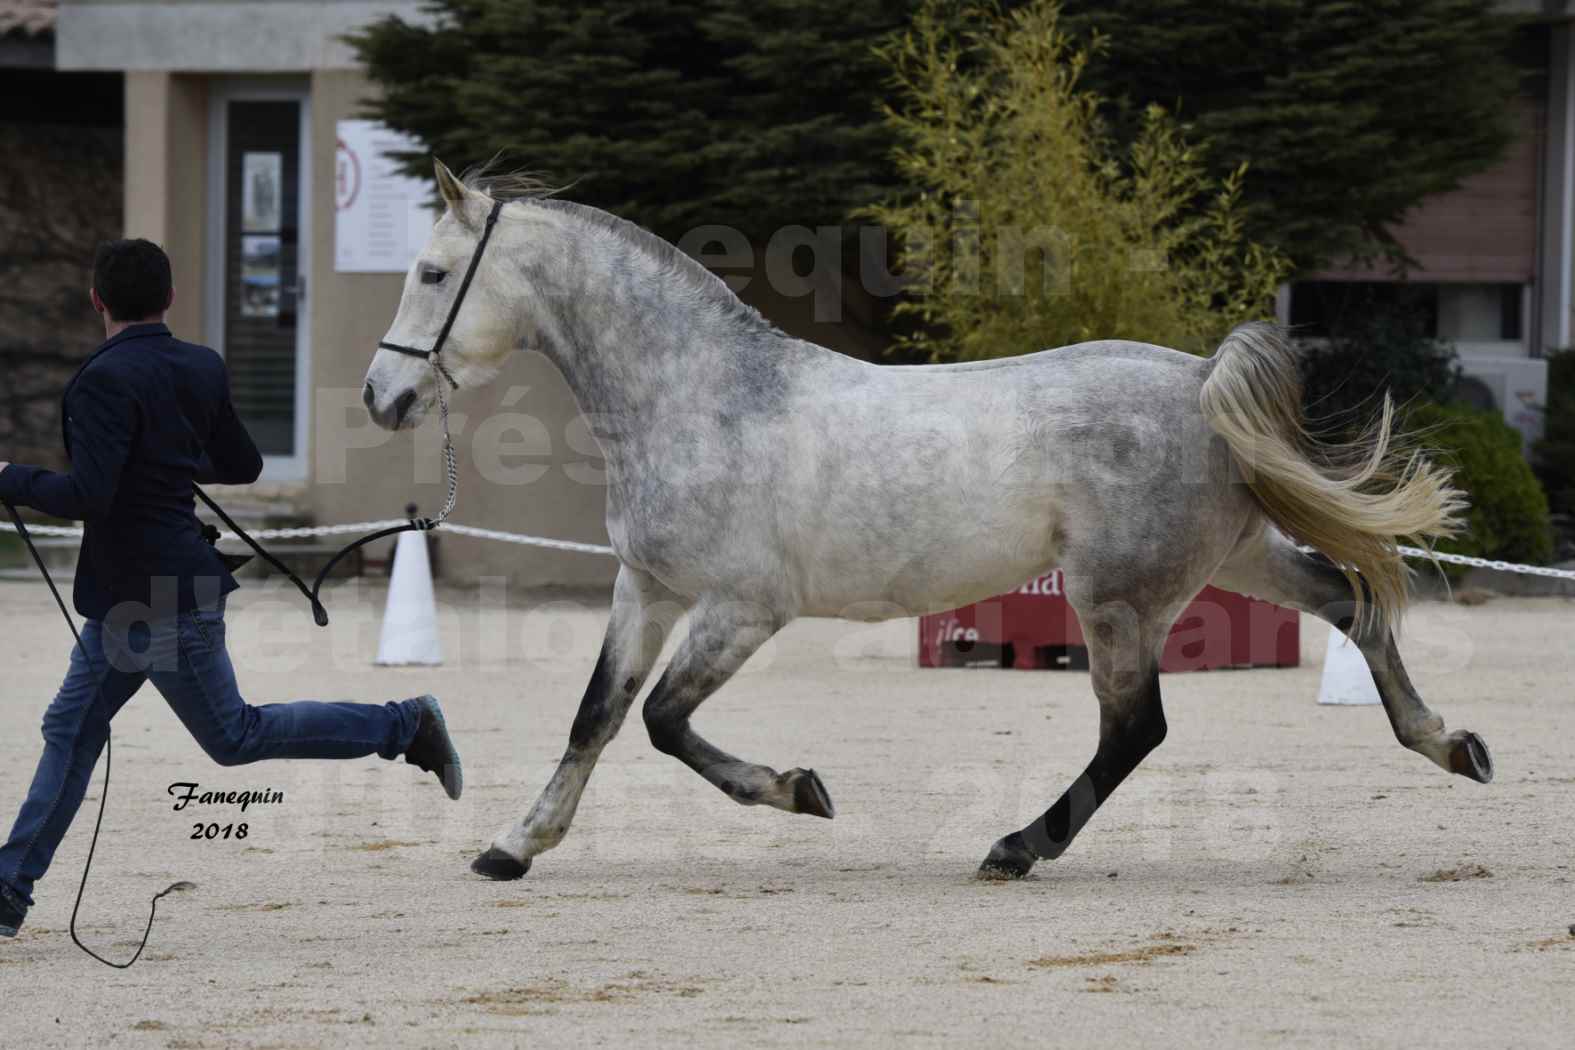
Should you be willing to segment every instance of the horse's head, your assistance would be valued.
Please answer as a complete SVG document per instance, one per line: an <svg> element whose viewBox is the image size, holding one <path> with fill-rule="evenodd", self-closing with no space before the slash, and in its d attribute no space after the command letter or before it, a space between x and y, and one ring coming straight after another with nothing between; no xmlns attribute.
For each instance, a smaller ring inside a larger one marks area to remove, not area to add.
<svg viewBox="0 0 1575 1050"><path fill-rule="evenodd" d="M426 353L437 347L447 322L453 321L442 339L438 361L457 387L478 386L496 376L511 349L521 341L517 311L511 310L510 277L501 248L502 222L484 249L468 288L461 287L484 239L494 204L488 195L465 185L440 162L435 163L437 183L447 211L435 225L424 249L408 271L399 308L367 374L362 398L375 423L390 430L417 426L422 421L438 396L439 371L411 350Z"/></svg>

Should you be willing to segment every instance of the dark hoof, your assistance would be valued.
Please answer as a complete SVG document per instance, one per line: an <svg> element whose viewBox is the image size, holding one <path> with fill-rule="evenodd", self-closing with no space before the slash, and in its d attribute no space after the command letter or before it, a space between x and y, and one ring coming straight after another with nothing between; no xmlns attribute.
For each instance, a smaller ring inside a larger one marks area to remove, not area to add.
<svg viewBox="0 0 1575 1050"><path fill-rule="evenodd" d="M495 847L489 849L474 860L471 865L471 870L475 873L497 881L511 881L520 879L529 871L531 863L529 859L522 862Z"/></svg>
<svg viewBox="0 0 1575 1050"><path fill-rule="evenodd" d="M830 819L835 815L834 806L824 785L814 770L795 769L784 775L784 779L792 784L795 812Z"/></svg>
<svg viewBox="0 0 1575 1050"><path fill-rule="evenodd" d="M977 879L988 881L1007 881L1021 879L1029 873L1037 859L1028 848L1017 832L998 840L977 872Z"/></svg>
<svg viewBox="0 0 1575 1050"><path fill-rule="evenodd" d="M1462 732L1456 740L1450 755L1450 768L1452 772L1484 784L1491 782L1494 774L1494 768L1491 756L1485 743L1476 733Z"/></svg>

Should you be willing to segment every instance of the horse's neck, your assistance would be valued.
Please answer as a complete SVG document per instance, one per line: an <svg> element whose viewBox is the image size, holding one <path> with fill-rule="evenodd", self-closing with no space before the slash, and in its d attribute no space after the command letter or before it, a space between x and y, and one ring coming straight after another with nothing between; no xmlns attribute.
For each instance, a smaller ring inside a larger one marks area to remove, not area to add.
<svg viewBox="0 0 1575 1050"><path fill-rule="evenodd" d="M632 424L646 421L679 391L703 403L716 377L712 344L704 338L681 339L687 328L668 324L645 327L628 324L595 325L588 315L571 320L568 332L546 342L542 352L555 364L586 415L628 420Z"/></svg>
<svg viewBox="0 0 1575 1050"><path fill-rule="evenodd" d="M714 290L693 287L694 278L638 246L614 238L600 237L584 246L574 245L566 255L574 261L551 276L557 305L540 349L558 368L596 430L599 418L629 437L648 426L656 416L732 402L727 386L740 380L740 354L747 354L754 366L772 367L771 359L787 354L789 342L741 304L719 302ZM571 285L565 285L565 273L578 275Z"/></svg>

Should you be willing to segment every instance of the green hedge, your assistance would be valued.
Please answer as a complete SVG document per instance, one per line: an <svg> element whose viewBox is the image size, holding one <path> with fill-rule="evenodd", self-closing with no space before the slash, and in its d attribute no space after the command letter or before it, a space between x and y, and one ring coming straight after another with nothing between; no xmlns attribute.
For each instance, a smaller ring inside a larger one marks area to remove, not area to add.
<svg viewBox="0 0 1575 1050"><path fill-rule="evenodd" d="M1521 435L1498 415L1461 406L1418 405L1407 414L1408 428L1424 433L1423 441L1437 462L1455 469L1455 484L1466 492L1470 501L1467 531L1457 538L1438 545L1438 550L1517 562L1546 563L1553 555L1553 534L1547 497L1523 454Z"/></svg>

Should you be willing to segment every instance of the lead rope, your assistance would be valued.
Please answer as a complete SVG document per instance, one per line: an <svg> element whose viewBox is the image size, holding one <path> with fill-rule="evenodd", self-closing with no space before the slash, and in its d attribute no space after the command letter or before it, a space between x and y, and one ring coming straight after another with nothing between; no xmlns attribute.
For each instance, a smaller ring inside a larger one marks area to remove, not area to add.
<svg viewBox="0 0 1575 1050"><path fill-rule="evenodd" d="M450 432L448 399L442 381L436 384L439 401L447 491L445 503L437 518L433 519L424 531L434 529L446 521L456 507L458 490L458 476L457 459ZM434 354L431 360L434 371L440 374L438 378L458 386Z"/></svg>
<svg viewBox="0 0 1575 1050"><path fill-rule="evenodd" d="M288 579L307 599L313 607L314 618L320 623L327 623L327 617L315 595L295 573L251 536L228 515L226 511L199 486L193 483L194 493L233 533L241 539L259 556L274 569Z"/></svg>
<svg viewBox="0 0 1575 1050"><path fill-rule="evenodd" d="M117 969L129 969L140 958L148 943L159 900L171 893L195 889L195 884L188 881L177 881L151 898L149 916L140 944L131 958L123 964L106 959L87 946L78 935L76 925L107 805L112 764L112 733L106 725L104 786L89 849L77 891L69 926L70 936L78 948L99 962ZM73 636L76 646L87 660L88 655L77 628L52 577L16 508L6 501L6 507L19 535L48 586Z"/></svg>
<svg viewBox="0 0 1575 1050"><path fill-rule="evenodd" d="M314 620L320 627L329 625L329 616L320 596L322 588L330 575L343 559L358 549L376 541L410 531L432 532L444 523L456 507L458 494L458 476L457 457L450 430L449 409L444 382L457 386L448 371L440 362L436 354L429 358L435 374L442 430L446 489L445 503L436 518L412 518L405 523L369 534L345 546L333 555L309 587L292 571L251 536L199 487L193 486L196 493L234 535L242 540L278 572L288 578L310 603Z"/></svg>
<svg viewBox="0 0 1575 1050"><path fill-rule="evenodd" d="M458 494L458 475L457 458L450 431L449 410L444 383L456 384L435 353L428 358L435 374L443 439L443 452L446 480L446 496L444 505L436 518L413 518L404 524L377 531L348 544L336 553L320 571L307 595L311 603L315 621L321 627L329 623L327 612L320 599L320 592L326 580L343 559L358 549L376 541L410 531L428 532L439 528L455 510ZM240 534L256 547L255 543L242 532Z"/></svg>

